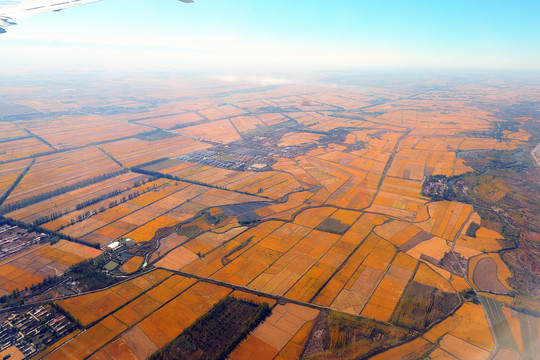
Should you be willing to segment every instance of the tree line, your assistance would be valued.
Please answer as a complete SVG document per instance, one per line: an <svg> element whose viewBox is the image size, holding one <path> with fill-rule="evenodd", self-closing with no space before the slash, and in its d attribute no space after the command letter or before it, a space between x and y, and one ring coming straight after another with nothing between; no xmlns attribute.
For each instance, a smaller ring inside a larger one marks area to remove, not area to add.
<svg viewBox="0 0 540 360"><path fill-rule="evenodd" d="M3 206L0 214L5 214L31 205L71 191L97 183L105 180L128 172L128 170L125 169L103 174L69 185L63 186L53 190L29 197Z"/></svg>

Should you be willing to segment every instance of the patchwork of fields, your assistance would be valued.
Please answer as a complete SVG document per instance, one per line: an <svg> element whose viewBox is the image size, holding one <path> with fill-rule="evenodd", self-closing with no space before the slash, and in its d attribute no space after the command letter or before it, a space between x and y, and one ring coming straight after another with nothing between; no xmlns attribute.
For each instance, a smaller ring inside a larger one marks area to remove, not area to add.
<svg viewBox="0 0 540 360"><path fill-rule="evenodd" d="M251 85L230 84L218 91L204 82L189 81L168 91L149 85L144 97L135 91L128 101L111 87L103 105L81 98L85 109L111 108L117 111L83 115L53 115L61 110L44 95L29 106L49 117L0 116L0 211L3 216L33 226L65 239L10 256L0 263L0 297L26 289L52 276L59 276L84 259L106 259L103 271L115 281L104 289L65 295L54 302L83 327L36 353L31 359L145 359L178 337L198 331L194 324L224 299L233 298L269 306L270 314L255 324L226 355L231 359L425 359L533 359L540 349L539 319L516 311L514 271L500 254L509 247L502 230L491 228L483 210L448 195L447 180L475 171L462 155L504 150L516 157L530 146L530 136L522 127L539 119L515 119L511 124L497 112L475 105L504 97L505 92L486 83L453 86L452 92L437 88L420 92L411 86L361 89L287 85L252 90ZM534 90L515 88L515 97L526 99ZM66 108L76 107L67 93ZM506 195L501 188L489 197Z"/></svg>

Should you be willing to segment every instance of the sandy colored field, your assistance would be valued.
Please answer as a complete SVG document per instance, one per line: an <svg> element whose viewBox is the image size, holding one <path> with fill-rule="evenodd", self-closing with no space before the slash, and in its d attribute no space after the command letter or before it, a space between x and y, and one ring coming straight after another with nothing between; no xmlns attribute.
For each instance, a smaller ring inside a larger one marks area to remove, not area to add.
<svg viewBox="0 0 540 360"><path fill-rule="evenodd" d="M242 133L247 131L252 130L263 127L266 125L264 123L260 121L260 119L255 116L238 116L231 119L232 122L238 131Z"/></svg>

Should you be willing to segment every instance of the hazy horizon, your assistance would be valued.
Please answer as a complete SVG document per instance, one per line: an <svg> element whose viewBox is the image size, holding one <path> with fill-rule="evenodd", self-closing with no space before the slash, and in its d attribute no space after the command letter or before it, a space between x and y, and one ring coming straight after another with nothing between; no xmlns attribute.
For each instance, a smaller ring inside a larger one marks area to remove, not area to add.
<svg viewBox="0 0 540 360"><path fill-rule="evenodd" d="M191 4L170 0L151 1L105 0L96 3L15 20L19 24L7 28L7 33L0 36L1 68L32 70L57 69L63 70L104 69L144 70L154 68L204 71L208 72L261 73L280 71L316 72L321 71L439 70L540 71L540 26L534 16L540 12L540 5L535 2L478 1L474 2L456 1L451 3L423 1L414 4L392 1L368 3L349 1L331 4L302 1L231 1L199 0Z"/></svg>

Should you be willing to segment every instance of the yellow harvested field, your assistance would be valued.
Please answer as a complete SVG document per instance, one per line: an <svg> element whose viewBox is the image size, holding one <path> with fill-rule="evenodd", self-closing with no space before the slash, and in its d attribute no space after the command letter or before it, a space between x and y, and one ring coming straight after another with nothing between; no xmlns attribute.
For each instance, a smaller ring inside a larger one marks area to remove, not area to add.
<svg viewBox="0 0 540 360"><path fill-rule="evenodd" d="M46 118L42 121L26 121L20 122L20 126L26 129L32 133L42 138L53 146L58 149L66 149L83 146L94 143L137 134L148 130L144 127L136 124L118 122L100 116L84 115L75 115L71 114L64 116L54 116L54 118Z"/></svg>
<svg viewBox="0 0 540 360"><path fill-rule="evenodd" d="M139 227L135 230L125 235L126 238L134 239L137 243L152 240L157 230L164 228L171 227L179 223L177 220L166 216L160 216Z"/></svg>
<svg viewBox="0 0 540 360"><path fill-rule="evenodd" d="M452 242L454 241L461 231L465 231L464 225L468 220L472 213L472 206L470 205L457 202L445 201L433 202L428 204L430 219L417 224L422 229L436 236Z"/></svg>
<svg viewBox="0 0 540 360"><path fill-rule="evenodd" d="M465 303L455 314L456 317L461 317L460 325L450 332L450 334L487 352L491 352L494 347L494 343L490 328L481 305L478 305L470 303Z"/></svg>
<svg viewBox="0 0 540 360"><path fill-rule="evenodd" d="M426 255L437 260L442 259L445 254L451 250L451 246L448 245L446 240L439 237L433 237L430 239L422 242L415 246L411 249L407 251L407 253L417 259L420 259L422 255Z"/></svg>
<svg viewBox="0 0 540 360"><path fill-rule="evenodd" d="M435 287L443 291L449 292L453 292L455 291L450 282L445 278L438 273L434 271L431 267L421 262L413 279L413 280L421 284L430 286Z"/></svg>
<svg viewBox="0 0 540 360"><path fill-rule="evenodd" d="M100 322L61 346L44 358L48 360L59 359L81 359L87 357L106 343L127 329L127 327L111 315Z"/></svg>
<svg viewBox="0 0 540 360"><path fill-rule="evenodd" d="M399 252L394 259L391 265L370 298L361 314L362 316L372 318L376 320L387 322L390 318L394 310L398 303L402 293L407 285L414 272L417 265L417 261L404 253Z"/></svg>

